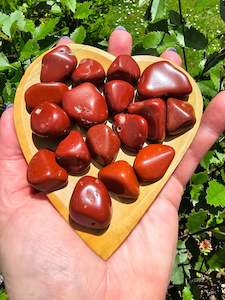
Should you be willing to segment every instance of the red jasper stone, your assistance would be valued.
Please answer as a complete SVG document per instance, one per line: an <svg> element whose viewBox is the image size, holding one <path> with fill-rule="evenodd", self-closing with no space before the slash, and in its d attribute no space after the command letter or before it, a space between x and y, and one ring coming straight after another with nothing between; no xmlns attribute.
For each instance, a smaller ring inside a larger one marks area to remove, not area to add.
<svg viewBox="0 0 225 300"><path fill-rule="evenodd" d="M53 137L65 135L69 133L70 129L70 121L65 111L57 105L52 103L46 102L44 102L36 107L32 112L31 115L31 128L33 132L34 133L39 136L46 137Z"/></svg>
<svg viewBox="0 0 225 300"><path fill-rule="evenodd" d="M173 148L169 146L160 144L152 144L148 146L147 146L140 150L136 157L134 164L134 168L139 179L143 182L154 182L162 178L167 170L173 159L175 154L175 152Z"/></svg>
<svg viewBox="0 0 225 300"><path fill-rule="evenodd" d="M67 185L68 175L66 171L62 167L57 164L55 157L55 153L47 149L40 149L33 157L28 165L27 174L27 179L29 183L36 189L44 193L49 193L62 188Z"/></svg>
<svg viewBox="0 0 225 300"><path fill-rule="evenodd" d="M104 184L98 179L91 176L85 176L78 181L76 185L73 193L71 199L69 209L71 219L76 223L87 228L98 229L103 229L107 227L110 223L112 214L111 203L111 199L107 190Z"/></svg>
<svg viewBox="0 0 225 300"><path fill-rule="evenodd" d="M138 82L138 91L139 95L143 98L166 97L185 97L192 92L192 87L190 82L186 75L182 72L176 68L170 63L166 61L161 61L152 64L145 69L140 78Z"/></svg>
<svg viewBox="0 0 225 300"><path fill-rule="evenodd" d="M77 65L77 61L76 57L72 54L70 49L69 47L64 45L65 46L59 46L55 48L49 52L43 57L42 62L41 76L40 78L41 82L45 82L64 81L69 77L76 66Z"/></svg>
<svg viewBox="0 0 225 300"><path fill-rule="evenodd" d="M56 149L56 157L59 164L68 171L69 174L73 175L77 175L87 170L89 166L91 161L91 157L87 146L80 132L75 130L70 132L70 133L65 139L60 142Z"/></svg>
<svg viewBox="0 0 225 300"><path fill-rule="evenodd" d="M139 193L139 184L133 168L125 161L116 161L104 167L99 171L98 176L101 181L105 184L109 191L110 191L116 194L121 197L126 198L136 199L138 197Z"/></svg>
<svg viewBox="0 0 225 300"><path fill-rule="evenodd" d="M113 127L115 131L118 135L122 143L128 150L132 151L136 151L140 149L146 141L148 136L148 125L146 120L142 117L138 115L132 114L128 114L120 113L122 114L117 114L114 118L114 123Z"/></svg>
<svg viewBox="0 0 225 300"><path fill-rule="evenodd" d="M165 139L166 133L166 106L165 101L159 98L154 98L156 99L145 100L147 101L136 102L128 106L128 112L140 115L145 118L148 124L148 139L155 142L161 142Z"/></svg>
<svg viewBox="0 0 225 300"><path fill-rule="evenodd" d="M51 83L37 83L31 86L26 90L25 95L26 106L28 111L30 112L37 106L43 103L44 102L50 102L59 105L61 104L63 95L68 89L67 85L63 83L59 82L53 82Z"/></svg>
<svg viewBox="0 0 225 300"><path fill-rule="evenodd" d="M107 105L105 99L98 90L92 83L83 83L65 93L63 97L63 107L69 116L77 121L81 126L88 127L92 126L96 124L105 122L108 117L108 110Z"/></svg>
<svg viewBox="0 0 225 300"><path fill-rule="evenodd" d="M87 135L86 141L89 149L93 158L100 164L104 166L112 162L116 157L119 151L121 145L120 140L116 134L115 134L111 128L104 124L100 124L92 127L88 130Z"/></svg>
<svg viewBox="0 0 225 300"><path fill-rule="evenodd" d="M95 85L102 85L105 79L105 72L101 64L95 60L93 59L82 59L79 64L77 68L73 71L72 76L72 80L74 84L74 85L78 85L83 82L90 82L94 84Z"/></svg>
<svg viewBox="0 0 225 300"><path fill-rule="evenodd" d="M128 82L132 84L136 84L137 81L140 76L140 69L136 61L129 55L119 55L113 62L109 68L107 74L107 78L109 81L112 80L123 80Z"/></svg>
<svg viewBox="0 0 225 300"><path fill-rule="evenodd" d="M172 136L175 135L180 134L185 132L193 127L196 121L195 113L193 108L191 104L187 102L180 100L172 98L167 99L167 133Z"/></svg>
<svg viewBox="0 0 225 300"><path fill-rule="evenodd" d="M119 80L113 80L108 82L107 82L104 87L104 92L107 103L109 108L111 112L115 113L119 113L125 110L128 106L133 100L134 96L134 89L132 85L125 81Z"/></svg>

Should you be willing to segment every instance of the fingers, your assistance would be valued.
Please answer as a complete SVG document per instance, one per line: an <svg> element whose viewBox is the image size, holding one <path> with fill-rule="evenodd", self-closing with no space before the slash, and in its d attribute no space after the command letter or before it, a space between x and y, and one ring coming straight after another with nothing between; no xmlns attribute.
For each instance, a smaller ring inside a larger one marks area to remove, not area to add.
<svg viewBox="0 0 225 300"><path fill-rule="evenodd" d="M130 33L126 31L125 27L119 26L111 33L109 40L108 52L116 56L124 54L131 55L132 49L132 37Z"/></svg>
<svg viewBox="0 0 225 300"><path fill-rule="evenodd" d="M60 38L56 45L57 46L65 45L70 43L74 43L73 42L69 37L65 36L64 36Z"/></svg>
<svg viewBox="0 0 225 300"><path fill-rule="evenodd" d="M177 53L175 48L169 48L163 52L160 56L161 57L167 59L171 61L179 66L182 66L182 60L178 53Z"/></svg>

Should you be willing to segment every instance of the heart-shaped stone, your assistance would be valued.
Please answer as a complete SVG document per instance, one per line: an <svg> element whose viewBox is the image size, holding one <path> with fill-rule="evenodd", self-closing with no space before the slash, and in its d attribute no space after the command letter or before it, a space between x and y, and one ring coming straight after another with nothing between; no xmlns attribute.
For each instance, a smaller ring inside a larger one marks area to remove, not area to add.
<svg viewBox="0 0 225 300"><path fill-rule="evenodd" d="M56 149L56 157L59 164L68 171L68 173L75 176L87 170L89 166L91 161L91 157L87 146L84 140L80 131L73 130L70 133L65 139L60 142Z"/></svg>
<svg viewBox="0 0 225 300"><path fill-rule="evenodd" d="M145 118L148 124L148 139L154 142L161 142L165 139L166 135L166 106L165 101L159 98L154 98L156 99L152 99L144 101L136 102L130 105L129 104L128 111L129 113L136 114L140 115Z"/></svg>
<svg viewBox="0 0 225 300"><path fill-rule="evenodd" d="M43 103L44 102L50 102L59 105L61 104L63 95L68 89L67 85L63 83L59 82L52 82L50 83L37 83L31 86L26 90L25 97L26 105L28 112L30 112L37 106Z"/></svg>
<svg viewBox="0 0 225 300"><path fill-rule="evenodd" d="M78 66L73 72L71 77L74 84L74 85L78 85L81 83L86 82L90 82L97 86L103 84L105 79L105 72L101 64L95 60L93 59L85 59L81 60Z"/></svg>
<svg viewBox="0 0 225 300"><path fill-rule="evenodd" d="M187 76L182 72L176 68L170 63L166 61L161 61L152 64L145 69L140 78L138 82L138 91L139 95L143 98L164 97L176 97L181 98L188 96L192 91L192 87L190 82Z"/></svg>
<svg viewBox="0 0 225 300"><path fill-rule="evenodd" d="M101 181L105 184L109 191L113 192L114 193L123 198L137 199L137 198L139 194L139 184L133 168L130 166L128 162L124 161L120 161L112 162L112 163L104 167L99 171L98 176Z"/></svg>
<svg viewBox="0 0 225 300"><path fill-rule="evenodd" d="M67 186L68 176L67 171L57 164L55 157L55 153L47 149L40 149L32 158L28 165L27 174L27 179L29 183L36 189L44 193L49 193Z"/></svg>
<svg viewBox="0 0 225 300"><path fill-rule="evenodd" d="M112 212L111 205L111 199L107 190L104 184L98 179L91 176L85 176L78 181L76 185L70 201L69 211L71 219L76 223L80 225L88 228L99 229L104 229L110 224Z"/></svg>
<svg viewBox="0 0 225 300"><path fill-rule="evenodd" d="M107 104L108 104L109 110L113 113L119 113L124 111L133 100L134 96L134 87L129 83L125 81L119 80L114 80L107 82L104 87L104 92Z"/></svg>
<svg viewBox="0 0 225 300"><path fill-rule="evenodd" d="M91 83L83 83L78 86L66 92L63 97L63 107L69 116L77 121L81 126L88 127L92 126L96 124L105 122L108 117L108 110L106 102L104 96L102 96L98 89Z"/></svg>
<svg viewBox="0 0 225 300"><path fill-rule="evenodd" d="M191 104L178 99L173 98L169 98L167 101L167 131L168 135L172 135L171 136L183 133L187 131L193 127L196 122L196 119L194 110Z"/></svg>
<svg viewBox="0 0 225 300"><path fill-rule="evenodd" d="M123 80L135 85L140 76L140 69L136 61L129 55L119 55L113 62L109 68L107 74L107 78L109 81L112 80Z"/></svg>
<svg viewBox="0 0 225 300"><path fill-rule="evenodd" d="M69 133L71 126L70 121L67 115L64 110L57 105L49 102L44 102L36 107L32 112L31 115L31 128L34 134L35 134L42 137L53 137L65 135Z"/></svg>
<svg viewBox="0 0 225 300"><path fill-rule="evenodd" d="M42 66L40 78L41 82L45 82L64 81L70 76L72 72L75 68L77 64L77 60L75 56L71 53L71 51L69 47L64 45L65 46L59 46L55 48L46 54L43 58L42 62Z"/></svg>
<svg viewBox="0 0 225 300"><path fill-rule="evenodd" d="M116 196L112 195L113 214L110 225L104 233L95 235L91 232L83 231L75 228L76 234L98 255L103 259L106 260L110 257L128 236L138 223L155 199L172 174L193 140L199 126L202 113L203 102L201 94L197 84L185 71L181 71L187 75L193 87L193 91L188 98L188 102L192 104L194 108L196 116L196 123L194 127L183 135L178 136L174 139L170 139L165 143L175 148L176 154L171 164L163 178L153 184L145 184L140 187L140 193L136 201L126 204L118 200ZM14 104L14 117L16 129L21 148L28 163L37 150L36 146L33 141L30 126L30 116L26 110L24 96L25 92L30 85L40 82L40 74L42 55L35 60L28 68L18 87ZM67 187L52 193L48 194L48 198L54 206L69 224L69 204L72 193L79 178L78 176L69 176L68 185ZM85 45L73 44L68 45L79 61L88 57L96 60L102 64L106 71L116 57L111 54L96 48ZM151 64L162 59L151 56L143 55L134 57L142 71ZM117 159L126 161L133 166L134 157L120 150ZM88 175L96 177L99 170L95 165L91 165ZM119 167L117 167L115 173L119 171ZM182 70L178 65L177 70Z"/></svg>
<svg viewBox="0 0 225 300"><path fill-rule="evenodd" d="M175 152L173 148L167 145L157 144L152 144L148 146L147 146L140 150L136 157L134 164L134 168L139 179L143 182L154 182L162 178L174 158Z"/></svg>
<svg viewBox="0 0 225 300"><path fill-rule="evenodd" d="M113 127L115 131L118 135L122 143L129 151L133 151L135 152L142 148L143 144L146 142L148 135L148 125L146 120L142 117L138 115L133 114L129 114L119 113L121 114L117 114L114 118L114 122Z"/></svg>
<svg viewBox="0 0 225 300"><path fill-rule="evenodd" d="M119 151L121 145L120 140L116 134L115 134L111 128L104 124L99 124L90 128L87 133L86 141L92 157L100 164L104 166L112 162L116 157Z"/></svg>

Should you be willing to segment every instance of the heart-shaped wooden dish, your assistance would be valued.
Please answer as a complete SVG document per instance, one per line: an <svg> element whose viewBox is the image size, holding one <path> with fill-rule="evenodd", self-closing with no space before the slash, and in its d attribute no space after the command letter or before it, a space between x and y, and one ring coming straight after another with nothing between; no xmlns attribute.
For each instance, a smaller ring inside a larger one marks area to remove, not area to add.
<svg viewBox="0 0 225 300"><path fill-rule="evenodd" d="M163 178L157 182L149 185L141 186L141 192L139 197L135 202L127 204L121 202L112 196L113 217L110 226L105 232L99 233L88 231L84 231L80 228L75 229L76 232L94 252L104 259L107 260L126 238L137 224L165 184L181 160L186 151L190 145L199 127L202 114L203 106L202 95L195 81L182 68L175 66L184 72L188 77L193 87L193 91L189 98L189 102L193 105L196 115L197 122L191 130L180 136L165 142L165 144L172 146L176 152L175 158ZM26 71L18 87L16 94L14 110L14 117L17 134L22 150L27 162L31 161L32 156L37 152L37 148L42 147L41 142L33 137L30 127L30 116L26 110L24 96L26 90L35 83L40 82L41 61L45 53L33 62ZM80 177L74 177L70 176L68 186L60 190L47 195L51 202L68 223L69 221L69 214L68 210L70 198L76 183ZM84 58L90 58L95 59L101 63L106 71L115 58L114 56L106 52L90 46L75 44L70 44L69 46L79 61ZM163 60L160 58L149 56L133 56L138 63L142 71L151 63ZM127 160L132 166L135 156L128 156L121 149L116 160ZM97 176L99 170L93 163L87 175Z"/></svg>

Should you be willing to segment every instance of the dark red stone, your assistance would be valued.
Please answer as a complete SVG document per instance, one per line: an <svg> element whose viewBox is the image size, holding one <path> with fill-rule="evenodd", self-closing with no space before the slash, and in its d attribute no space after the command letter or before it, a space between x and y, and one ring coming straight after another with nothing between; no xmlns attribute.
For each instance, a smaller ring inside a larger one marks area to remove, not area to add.
<svg viewBox="0 0 225 300"><path fill-rule="evenodd" d="M139 178L141 182L154 182L162 178L167 170L173 159L175 154L175 152L173 148L169 146L160 144L152 144L148 146L147 146L140 150L136 157L134 164L134 168L138 177Z"/></svg>
<svg viewBox="0 0 225 300"><path fill-rule="evenodd" d="M172 136L175 135L180 134L185 132L193 127L196 121L195 113L193 108L191 104L187 102L180 100L172 98L167 99L167 133Z"/></svg>
<svg viewBox="0 0 225 300"><path fill-rule="evenodd" d="M62 167L57 164L55 157L55 153L47 149L40 149L33 157L28 165L27 175L27 179L29 183L36 189L44 193L49 193L62 188L67 185L68 175L66 171Z"/></svg>
<svg viewBox="0 0 225 300"><path fill-rule="evenodd" d="M166 61L161 61L152 64L145 69L140 78L138 82L138 91L139 95L143 98L168 97L179 97L177 98L185 97L192 92L192 87L190 82L186 75L182 72L176 68L170 63Z"/></svg>
<svg viewBox="0 0 225 300"><path fill-rule="evenodd" d="M46 137L53 137L65 135L69 133L70 129L70 121L67 115L64 110L57 105L52 103L46 102L44 102L36 107L32 112L31 115L31 128L33 132L34 133L39 136Z"/></svg>
<svg viewBox="0 0 225 300"><path fill-rule="evenodd" d="M64 81L70 76L72 72L75 68L77 64L77 60L75 56L71 53L71 51L69 47L64 45L65 46L59 46L55 48L49 52L43 57L42 62L41 76L40 78L41 82L45 82Z"/></svg>
<svg viewBox="0 0 225 300"><path fill-rule="evenodd" d="M82 59L79 64L77 68L73 71L72 78L74 85L78 85L83 82L90 82L94 84L95 85L100 85L104 83L105 77L105 72L101 64L95 60L93 59Z"/></svg>
<svg viewBox="0 0 225 300"><path fill-rule="evenodd" d="M121 197L126 198L136 199L138 197L139 193L139 184L133 168L125 161L116 161L104 167L99 171L98 176L101 181L105 184L109 191L110 191L116 194Z"/></svg>
<svg viewBox="0 0 225 300"><path fill-rule="evenodd" d="M128 112L140 115L145 118L148 124L148 139L155 142L161 142L165 139L166 135L166 106L165 101L159 98L154 98L156 99L145 100L147 101L136 102L128 106Z"/></svg>
<svg viewBox="0 0 225 300"><path fill-rule="evenodd" d="M63 95L68 89L67 85L63 83L59 82L52 82L50 83L37 83L31 86L26 90L25 95L26 106L28 111L30 112L37 106L43 103L44 102L50 102L59 105L61 104Z"/></svg>
<svg viewBox="0 0 225 300"><path fill-rule="evenodd" d="M119 113L124 111L133 100L134 96L134 89L132 85L125 81L119 80L113 80L106 83L104 88L104 92L106 100L107 103L110 111L114 113Z"/></svg>
<svg viewBox="0 0 225 300"><path fill-rule="evenodd" d="M87 170L89 166L91 161L91 157L87 146L80 132L75 130L70 132L70 133L65 139L60 142L56 149L56 157L59 164L68 171L69 174L73 175L77 175Z"/></svg>
<svg viewBox="0 0 225 300"><path fill-rule="evenodd" d="M76 185L73 193L71 199L69 209L71 219L76 223L87 228L99 229L103 229L107 227L110 223L112 214L111 203L111 199L107 190L104 184L98 179L91 176L85 176L78 181Z"/></svg>
<svg viewBox="0 0 225 300"><path fill-rule="evenodd" d="M93 158L100 164L104 166L112 162L116 157L119 151L121 145L120 140L116 134L115 134L111 128L104 124L100 124L92 127L88 130L87 135L86 141L89 149Z"/></svg>
<svg viewBox="0 0 225 300"><path fill-rule="evenodd" d="M140 149L146 141L148 136L148 125L146 120L142 117L138 115L133 114L129 114L119 113L121 114L117 114L114 118L114 123L113 127L115 131L118 135L122 143L128 150L132 151L136 151Z"/></svg>
<svg viewBox="0 0 225 300"><path fill-rule="evenodd" d="M132 84L136 84L137 81L140 76L140 69L136 61L129 55L119 55L114 61L109 68L107 74L107 78L109 81L112 80L123 80L128 82Z"/></svg>
<svg viewBox="0 0 225 300"><path fill-rule="evenodd" d="M69 116L77 121L81 126L88 127L92 126L96 124L105 122L108 117L108 110L107 105L105 99L98 90L92 83L83 83L65 93L63 97L63 107Z"/></svg>

